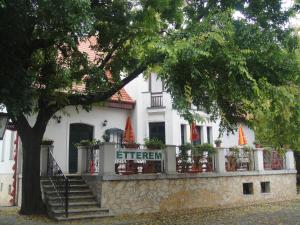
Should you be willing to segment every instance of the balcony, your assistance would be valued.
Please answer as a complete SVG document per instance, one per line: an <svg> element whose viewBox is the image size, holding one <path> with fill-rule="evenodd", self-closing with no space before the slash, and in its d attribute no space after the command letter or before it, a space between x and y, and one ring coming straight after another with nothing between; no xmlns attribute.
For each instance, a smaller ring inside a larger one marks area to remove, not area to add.
<svg viewBox="0 0 300 225"><path fill-rule="evenodd" d="M162 93L156 94L152 93L151 96L151 108L154 108L163 107L163 97Z"/></svg>

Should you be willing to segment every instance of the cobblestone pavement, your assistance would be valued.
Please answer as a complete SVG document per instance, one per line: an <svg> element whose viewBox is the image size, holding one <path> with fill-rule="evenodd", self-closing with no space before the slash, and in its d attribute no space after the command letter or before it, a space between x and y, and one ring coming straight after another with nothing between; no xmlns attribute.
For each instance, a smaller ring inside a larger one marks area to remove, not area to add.
<svg viewBox="0 0 300 225"><path fill-rule="evenodd" d="M103 219L67 222L63 223L57 223L43 216L21 216L17 214L18 208L0 208L0 225L12 225L16 224L21 225L59 224L86 225L92 224L107 225L129 225L133 224L140 225L193 225L201 224L214 225L256 225L260 224L277 225L293 225L300 224L300 199L294 201L273 203L226 209L202 209L183 211L179 211L171 213L160 213L118 217Z"/></svg>

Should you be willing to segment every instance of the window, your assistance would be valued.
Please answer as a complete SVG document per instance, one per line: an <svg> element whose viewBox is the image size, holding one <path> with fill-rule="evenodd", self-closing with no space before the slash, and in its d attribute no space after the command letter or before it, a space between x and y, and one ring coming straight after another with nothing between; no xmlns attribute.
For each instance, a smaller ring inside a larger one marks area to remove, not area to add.
<svg viewBox="0 0 300 225"><path fill-rule="evenodd" d="M270 182L261 182L261 193L270 193Z"/></svg>
<svg viewBox="0 0 300 225"><path fill-rule="evenodd" d="M185 144L186 142L186 125L182 124L181 125L181 144Z"/></svg>
<svg viewBox="0 0 300 225"><path fill-rule="evenodd" d="M243 193L244 195L248 195L253 194L253 183L243 183Z"/></svg>
<svg viewBox="0 0 300 225"><path fill-rule="evenodd" d="M213 137L212 136L212 127L207 127L207 143L212 144L213 144L212 141Z"/></svg>
<svg viewBox="0 0 300 225"><path fill-rule="evenodd" d="M9 185L8 188L8 194L12 193L11 192L11 185Z"/></svg>
<svg viewBox="0 0 300 225"><path fill-rule="evenodd" d="M3 183L1 182L0 189L1 193L3 190Z"/></svg>
<svg viewBox="0 0 300 225"><path fill-rule="evenodd" d="M165 122L152 122L150 123L149 124L149 138L151 139L155 138L161 140L164 144L165 142Z"/></svg>
<svg viewBox="0 0 300 225"><path fill-rule="evenodd" d="M199 137L198 140L194 141L193 140L193 144L201 144L202 142L202 126L196 126L196 129Z"/></svg>

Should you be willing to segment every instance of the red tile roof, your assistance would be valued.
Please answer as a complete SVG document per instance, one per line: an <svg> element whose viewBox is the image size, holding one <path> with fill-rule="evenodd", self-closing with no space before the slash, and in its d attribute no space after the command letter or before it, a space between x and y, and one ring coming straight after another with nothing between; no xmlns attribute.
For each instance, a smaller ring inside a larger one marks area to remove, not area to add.
<svg viewBox="0 0 300 225"><path fill-rule="evenodd" d="M91 37L91 38L85 41L80 42L78 47L79 51L80 51L87 54L88 59L91 64L97 64L99 59L104 56L103 55L103 54L96 51L94 49L97 43L97 41L95 37ZM122 88L116 93L111 97L107 100L111 102L116 102L134 105L135 101L131 98L124 88ZM84 82L79 84L73 84L72 86L72 90L80 92L82 92L85 90L85 86ZM112 75L110 71L106 71L106 75L113 83L112 79Z"/></svg>

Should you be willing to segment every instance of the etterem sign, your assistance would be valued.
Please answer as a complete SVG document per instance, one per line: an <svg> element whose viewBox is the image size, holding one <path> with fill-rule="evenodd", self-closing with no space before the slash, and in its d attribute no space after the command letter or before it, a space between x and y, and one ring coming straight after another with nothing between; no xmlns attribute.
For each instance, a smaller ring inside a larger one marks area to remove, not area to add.
<svg viewBox="0 0 300 225"><path fill-rule="evenodd" d="M115 154L115 158L118 160L138 160L157 161L161 161L163 158L163 154L161 150L138 150L140 149L134 150L124 150L118 149Z"/></svg>

